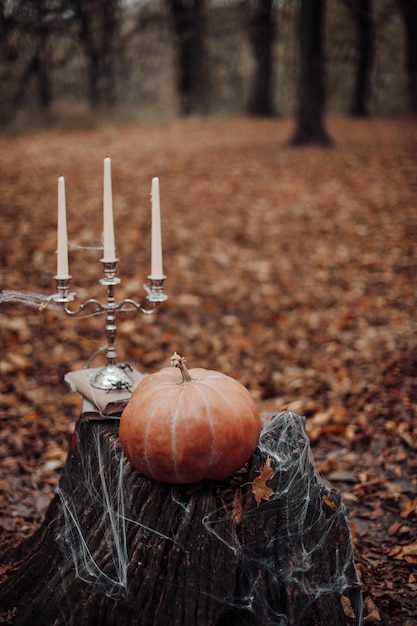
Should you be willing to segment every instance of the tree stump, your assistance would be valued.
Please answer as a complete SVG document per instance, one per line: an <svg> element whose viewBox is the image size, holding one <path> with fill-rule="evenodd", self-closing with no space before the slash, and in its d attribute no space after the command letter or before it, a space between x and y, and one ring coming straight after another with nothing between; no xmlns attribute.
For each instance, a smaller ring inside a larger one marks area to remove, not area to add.
<svg viewBox="0 0 417 626"><path fill-rule="evenodd" d="M90 421L80 416L57 492L38 531L10 557L10 563L20 560L0 587L0 609L7 622L16 626L94 626L196 626L343 625L360 624L362 602L360 586L354 563L351 538L345 509L337 492L325 486L316 472L303 419L290 411L274 415L263 431L258 448L243 469L223 482L203 481L194 485L167 485L145 478L125 459L118 437L118 420Z"/></svg>

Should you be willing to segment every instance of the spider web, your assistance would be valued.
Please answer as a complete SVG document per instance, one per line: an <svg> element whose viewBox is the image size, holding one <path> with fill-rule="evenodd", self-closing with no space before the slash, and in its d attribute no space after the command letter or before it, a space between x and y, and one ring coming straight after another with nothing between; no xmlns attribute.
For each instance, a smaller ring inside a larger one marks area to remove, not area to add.
<svg viewBox="0 0 417 626"><path fill-rule="evenodd" d="M114 436L103 436L104 425L94 424L91 448L83 448L83 428L93 428L82 422L71 453L76 461L77 473L73 474L74 462L62 479L58 490L61 506L57 539L67 563L72 563L74 577L83 582L99 596L130 603L143 611L143 624L169 624L169 617L183 611L182 623L186 626L197 625L193 611L212 611L213 616L204 625L304 625L325 622L312 620L338 609L331 624L360 624L362 620L362 603L359 580L354 564L352 544L345 508L338 494L323 483L316 471L310 445L304 429L304 419L290 411L265 416L258 449L246 466L227 481L220 483L205 481L194 486L159 484L144 478L130 466L119 443L116 428ZM253 482L261 475L267 462L271 468L268 484L270 496L258 504L254 498ZM153 601L159 603L160 616L152 609L152 619L145 618ZM171 605L162 607L161 596L166 593L171 599ZM161 568L155 571L154 553L160 554Z"/></svg>

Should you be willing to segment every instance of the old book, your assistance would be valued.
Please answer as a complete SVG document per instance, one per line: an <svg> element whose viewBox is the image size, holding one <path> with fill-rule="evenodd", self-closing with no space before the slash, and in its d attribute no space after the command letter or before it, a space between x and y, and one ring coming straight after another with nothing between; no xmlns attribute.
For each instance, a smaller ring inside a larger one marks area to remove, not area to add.
<svg viewBox="0 0 417 626"><path fill-rule="evenodd" d="M96 388L93 384L95 377L102 368L85 368L85 369L69 372L65 376L65 380L73 391L78 391L89 404L84 403L83 414L86 417L100 419L107 416L115 417L119 416L130 399L132 392L146 375L132 368L127 372L132 380L132 384L127 387L117 388L112 388L105 390Z"/></svg>

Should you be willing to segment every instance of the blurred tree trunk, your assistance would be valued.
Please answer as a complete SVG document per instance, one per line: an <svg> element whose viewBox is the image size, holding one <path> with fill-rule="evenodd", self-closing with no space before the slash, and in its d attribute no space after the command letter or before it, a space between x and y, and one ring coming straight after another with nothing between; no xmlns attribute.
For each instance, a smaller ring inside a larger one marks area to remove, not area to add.
<svg viewBox="0 0 417 626"><path fill-rule="evenodd" d="M251 115L260 116L273 116L272 91L272 47L274 35L273 16L273 0L256 0L255 7L250 19L249 29L250 39L254 54L256 66L251 96L249 102L248 111Z"/></svg>
<svg viewBox="0 0 417 626"><path fill-rule="evenodd" d="M103 97L103 101L107 106L111 107L115 105L117 101L116 82L116 48L118 41L118 8L119 0L108 0L103 4L102 25L102 39L101 43L102 59Z"/></svg>
<svg viewBox="0 0 417 626"><path fill-rule="evenodd" d="M298 97L298 106L296 120L297 126L291 141L293 145L313 144L330 145L331 141L325 129L323 120L325 100L324 75L323 34L325 0L301 0L299 24L300 67Z"/></svg>
<svg viewBox="0 0 417 626"><path fill-rule="evenodd" d="M79 28L79 36L81 44L88 61L88 86L90 105L93 110L98 106L99 98L98 78L99 74L99 52L98 47L95 41L94 32L93 19L90 14L94 2L82 0L74 0L73 4L75 12L75 16L78 22Z"/></svg>
<svg viewBox="0 0 417 626"><path fill-rule="evenodd" d="M43 112L47 111L53 99L51 72L53 66L52 49L50 45L50 37L56 27L56 14L46 0L37 0L33 2L24 2L14 7L15 12L7 16L4 3L0 5L2 12L2 17L0 21L2 50L2 57L6 64L9 59L16 59L22 51L16 43L8 44L9 33L19 31L31 34L31 43L28 47L29 53L22 71L12 77L15 88L10 101L12 112L16 110L23 102L30 79L34 77L36 84L36 90L38 97L38 102Z"/></svg>
<svg viewBox="0 0 417 626"><path fill-rule="evenodd" d="M0 0L0 44L1 56L5 58L6 56L5 52L8 47L8 38L9 32L11 28L11 18L6 14L7 4L7 0Z"/></svg>
<svg viewBox="0 0 417 626"><path fill-rule="evenodd" d="M369 94L369 80L372 63L373 53L373 34L372 11L372 0L349 0L348 5L356 25L358 40L357 51L358 55L356 69L351 109L351 116L364 117L368 115L367 101Z"/></svg>
<svg viewBox="0 0 417 626"><path fill-rule="evenodd" d="M405 31L406 35L406 66L408 78L408 87L409 105L410 111L413 115L417 115L417 0L398 0L404 20Z"/></svg>
<svg viewBox="0 0 417 626"><path fill-rule="evenodd" d="M39 38L35 58L35 63L34 67L37 78L39 98L40 103L43 110L47 110L49 107L53 99L52 86L50 71L52 67L52 61L48 53L48 27L44 24L41 15L39 21Z"/></svg>
<svg viewBox="0 0 417 626"><path fill-rule="evenodd" d="M177 88L180 100L180 110L183 115L188 115L192 113L206 113L208 108L207 95L207 69L204 60L204 36L205 32L204 15L204 0L169 0L169 4L175 36L177 51Z"/></svg>
<svg viewBox="0 0 417 626"><path fill-rule="evenodd" d="M78 25L78 36L88 61L88 86L90 105L93 110L102 105L112 107L117 101L116 91L115 50L118 30L118 0L72 0L72 6Z"/></svg>

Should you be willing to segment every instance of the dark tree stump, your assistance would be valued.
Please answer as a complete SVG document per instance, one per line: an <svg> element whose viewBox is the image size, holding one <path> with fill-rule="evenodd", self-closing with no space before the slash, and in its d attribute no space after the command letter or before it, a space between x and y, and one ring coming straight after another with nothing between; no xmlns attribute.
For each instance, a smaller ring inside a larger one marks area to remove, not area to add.
<svg viewBox="0 0 417 626"><path fill-rule="evenodd" d="M302 418L290 412L276 414L262 434L259 447L246 466L228 480L220 482L203 481L194 485L170 485L158 483L143 477L124 457L118 438L118 421L79 421L57 493L39 530L9 558L10 563L21 560L0 587L0 605L2 613L13 626L57 626L61 625L92 626L192 626L343 625L360 623L362 598L353 559L351 539L345 510L338 494L324 485L315 470ZM254 494L254 480L261 475L266 465L271 467L270 477L260 482ZM265 497L257 503L254 495Z"/></svg>

